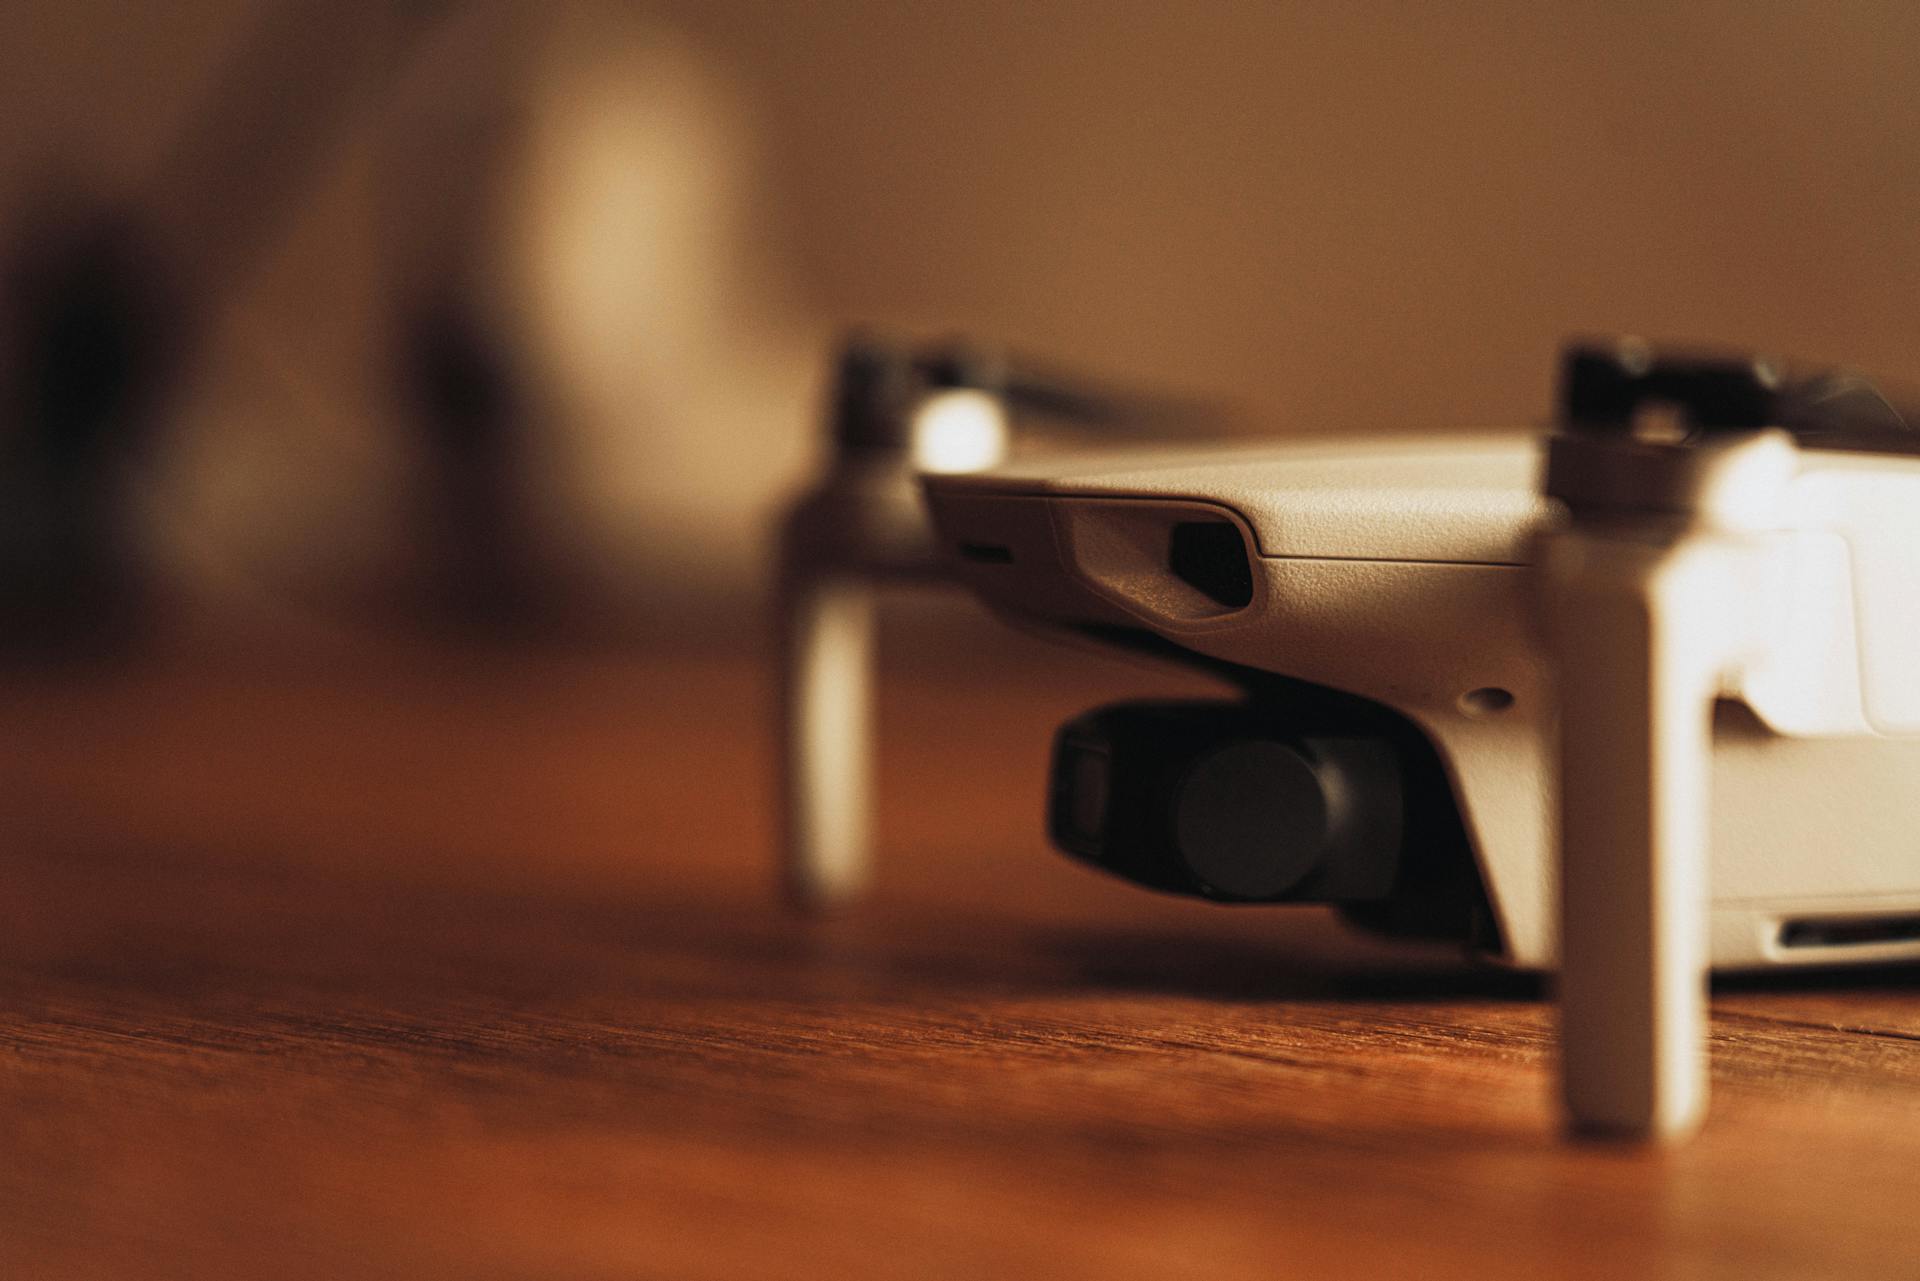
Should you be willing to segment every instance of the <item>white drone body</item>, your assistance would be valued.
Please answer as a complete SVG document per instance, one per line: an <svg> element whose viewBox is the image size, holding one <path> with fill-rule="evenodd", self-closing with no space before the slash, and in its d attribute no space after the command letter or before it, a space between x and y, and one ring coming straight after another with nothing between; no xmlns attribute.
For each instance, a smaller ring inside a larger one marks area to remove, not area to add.
<svg viewBox="0 0 1920 1281"><path fill-rule="evenodd" d="M1539 491L1544 459L1537 435L1268 444L1207 454L1140 451L926 480L935 525L961 579L996 610L1018 622L1070 631L1139 627L1195 653L1353 693L1400 710L1430 738L1448 771L1499 928L1500 961L1547 969L1557 957L1553 806L1555 697L1531 568L1555 511ZM1842 534L1802 535L1801 577L1818 576L1820 548L1836 562L1817 603L1775 588L1747 604L1772 609L1784 647L1801 650L1823 681L1804 686L1780 668L1715 718L1711 962L1721 969L1920 957L1920 742L1787 737L1825 729L1852 687L1858 724L1859 652ZM1800 452L1800 504L1847 505L1886 495L1880 517L1906 523L1873 538L1867 569L1920 577L1920 461ZM1254 584L1250 602L1230 609L1176 575L1167 560L1169 532L1177 523L1226 521L1244 537ZM1874 670L1892 723L1920 731L1920 618L1882 619L1887 652ZM1829 945L1791 926L1828 917L1911 916L1913 938ZM1900 512L1889 468L1900 471L1910 506Z"/></svg>
<svg viewBox="0 0 1920 1281"><path fill-rule="evenodd" d="M1684 1134L1703 1110L1705 972L1920 960L1920 467L1920 456L1798 443L1787 432L1756 427L1661 444L1622 432L1443 436L1083 451L925 480L925 498L948 570L1009 621L1089 642L1138 646L1232 672L1271 676L1385 709L1424 739L1444 776L1491 924L1468 940L1497 963L1560 972L1566 1105L1577 1128L1646 1136Z"/></svg>

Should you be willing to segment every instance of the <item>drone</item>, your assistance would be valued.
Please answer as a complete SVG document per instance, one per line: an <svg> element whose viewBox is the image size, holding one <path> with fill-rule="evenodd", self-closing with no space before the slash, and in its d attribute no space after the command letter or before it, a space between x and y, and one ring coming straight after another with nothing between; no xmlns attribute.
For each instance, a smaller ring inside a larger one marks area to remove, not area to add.
<svg viewBox="0 0 1920 1281"><path fill-rule="evenodd" d="M1705 983L1708 972L1920 961L1920 681L1909 652L1920 627L1920 429L1864 377L1624 340L1570 344L1550 431L1247 443L1166 405L1077 391L954 346L909 352L856 343L842 360L834 464L781 531L785 880L792 902L817 911L857 899L870 865L867 794L872 591L900 577L957 581L1005 619L1070 643L1158 656L1224 677L1241 697L1211 702L1128 702L1087 712L1058 731L1048 789L1047 833L1070 858L1149 888L1227 903L1318 903L1387 936L1451 939L1491 964L1558 973L1563 1107L1575 1133L1673 1140L1697 1128L1706 1112ZM1017 442L1065 421L1068 443L1022 461Z"/></svg>

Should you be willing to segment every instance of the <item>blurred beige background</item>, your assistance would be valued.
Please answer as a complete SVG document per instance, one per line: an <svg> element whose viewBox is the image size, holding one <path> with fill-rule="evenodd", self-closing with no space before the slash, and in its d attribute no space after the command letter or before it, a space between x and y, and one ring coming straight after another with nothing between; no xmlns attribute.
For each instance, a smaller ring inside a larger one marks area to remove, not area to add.
<svg viewBox="0 0 1920 1281"><path fill-rule="evenodd" d="M550 564L628 611L684 619L752 596L769 515L808 469L827 349L850 320L999 338L1100 375L1227 398L1260 430L1401 430L1535 422L1548 405L1555 347L1569 332L1622 330L1716 340L1847 362L1920 382L1920 95L1912 68L1920 10L1907 4L1310 4L761 2L437 6L423 26L414 7L185 0L157 7L14 0L0 14L0 186L11 214L51 181L133 194L189 228L208 205L251 199L248 171L182 196L167 166L233 53L266 23L365 33L376 50L258 254L224 288L219 323L146 485L156 539L179 586L212 598L335 601L406 572L421 462L392 383L393 322L414 296L453 290L495 334L525 381L528 503Z"/></svg>

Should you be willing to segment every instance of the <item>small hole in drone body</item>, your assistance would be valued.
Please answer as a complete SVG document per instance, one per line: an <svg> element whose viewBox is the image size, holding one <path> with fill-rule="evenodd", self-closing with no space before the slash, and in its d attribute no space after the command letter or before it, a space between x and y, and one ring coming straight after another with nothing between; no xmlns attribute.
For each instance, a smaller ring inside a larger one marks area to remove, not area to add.
<svg viewBox="0 0 1920 1281"><path fill-rule="evenodd" d="M1489 686L1471 690L1460 696L1458 703L1461 710L1469 716L1482 717L1497 715L1511 708L1515 701L1515 696L1504 688Z"/></svg>
<svg viewBox="0 0 1920 1281"><path fill-rule="evenodd" d="M1004 545L967 541L960 544L959 549L962 558L975 563L988 564L1012 564L1014 557L1011 548Z"/></svg>

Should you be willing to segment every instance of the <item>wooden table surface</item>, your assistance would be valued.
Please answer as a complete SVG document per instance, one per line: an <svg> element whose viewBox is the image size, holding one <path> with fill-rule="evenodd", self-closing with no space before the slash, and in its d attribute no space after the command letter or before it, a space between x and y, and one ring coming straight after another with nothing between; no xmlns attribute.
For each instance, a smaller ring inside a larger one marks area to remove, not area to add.
<svg viewBox="0 0 1920 1281"><path fill-rule="evenodd" d="M750 656L491 654L286 663L170 660L111 670L1 676L5 886L0 892L0 1276L11 1278L1458 1277L1916 1277L1920 1265L1920 980L1904 972L1721 985L1714 998L1714 1114L1699 1141L1670 1153L1563 1144L1549 1108L1550 1014L1533 982L1351 939L1313 910L1229 910L1159 898L1078 870L1045 851L1037 818L1047 735L1065 715L1170 681L1063 655L1013 670L962 657L896 664L885 688L884 873L872 903L831 923L787 920L770 901L766 685Z"/></svg>

